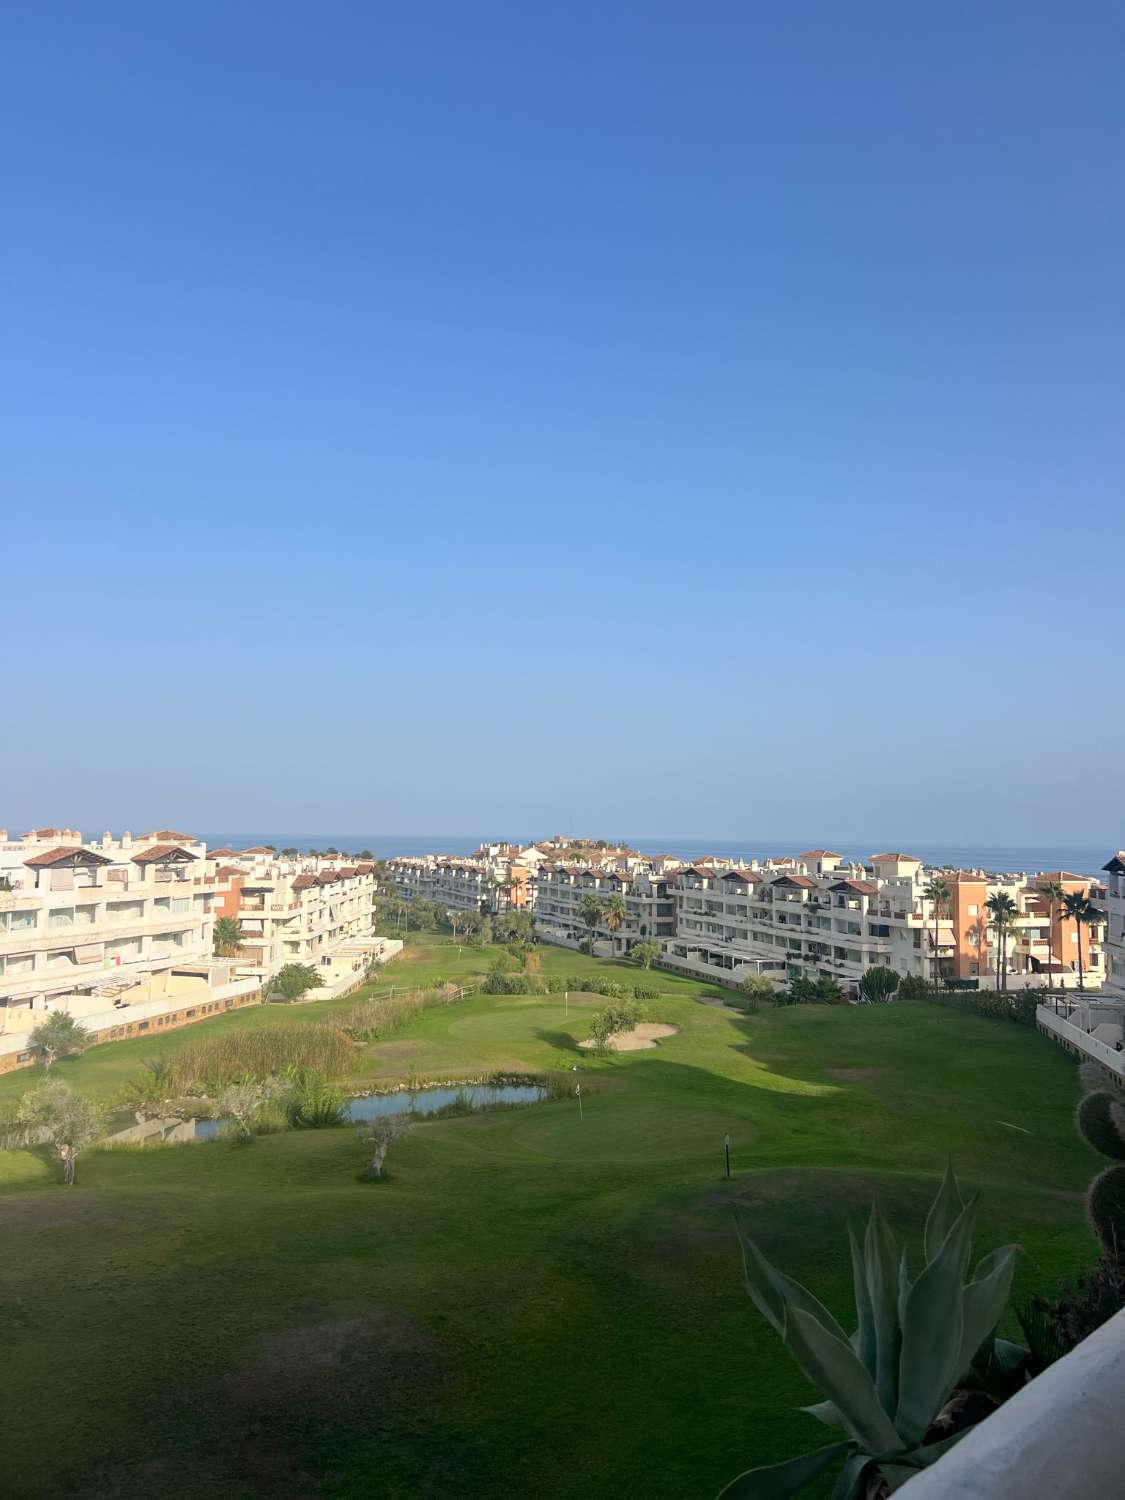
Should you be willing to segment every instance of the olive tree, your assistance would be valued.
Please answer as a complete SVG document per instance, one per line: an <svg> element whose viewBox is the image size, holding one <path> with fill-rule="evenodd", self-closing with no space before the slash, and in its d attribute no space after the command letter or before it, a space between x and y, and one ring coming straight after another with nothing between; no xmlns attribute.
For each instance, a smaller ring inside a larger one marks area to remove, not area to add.
<svg viewBox="0 0 1125 1500"><path fill-rule="evenodd" d="M66 1012L55 1010L34 1029L30 1036L31 1045L43 1053L45 1066L48 1070L55 1060L80 1054L92 1041L91 1033Z"/></svg>
<svg viewBox="0 0 1125 1500"><path fill-rule="evenodd" d="M391 1145L412 1130L412 1122L403 1115L379 1115L365 1122L361 1128L360 1134L371 1154L366 1175L372 1179L381 1179L387 1154Z"/></svg>
<svg viewBox="0 0 1125 1500"><path fill-rule="evenodd" d="M231 1122L235 1139L244 1143L253 1140L257 1122L263 1107L279 1092L280 1086L277 1079L258 1081L244 1079L229 1085L220 1092L215 1102L217 1116L226 1118Z"/></svg>
<svg viewBox="0 0 1125 1500"><path fill-rule="evenodd" d="M46 1081L22 1096L16 1116L16 1127L9 1139L10 1145L45 1148L61 1160L64 1185L73 1185L76 1178L76 1163L78 1155L101 1136L103 1124L101 1114L92 1102L74 1093L65 1082L56 1079Z"/></svg>

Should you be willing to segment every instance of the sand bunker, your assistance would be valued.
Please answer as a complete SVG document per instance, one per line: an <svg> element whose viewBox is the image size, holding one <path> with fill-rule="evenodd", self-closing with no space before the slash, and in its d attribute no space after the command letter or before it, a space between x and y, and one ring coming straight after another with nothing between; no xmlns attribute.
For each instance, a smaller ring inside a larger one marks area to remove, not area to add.
<svg viewBox="0 0 1125 1500"><path fill-rule="evenodd" d="M607 1044L609 1051L624 1052L648 1049L656 1046L658 1040L677 1034L679 1028L672 1025L657 1023L642 1023L628 1031L618 1033L609 1039ZM592 1038L578 1043L579 1047L586 1050L591 1050L596 1046Z"/></svg>

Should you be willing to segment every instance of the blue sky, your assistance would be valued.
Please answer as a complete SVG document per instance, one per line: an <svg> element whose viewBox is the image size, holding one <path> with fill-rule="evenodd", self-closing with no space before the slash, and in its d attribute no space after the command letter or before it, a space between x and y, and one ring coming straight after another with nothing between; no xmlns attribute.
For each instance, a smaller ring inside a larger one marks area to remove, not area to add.
<svg viewBox="0 0 1125 1500"><path fill-rule="evenodd" d="M644 829L674 835L1125 842L1119 751L1125 719L1119 630L1125 512L1122 21L1117 4L568 4L114 3L7 4L0 31L5 180L0 408L5 753L0 822L300 830Z"/></svg>

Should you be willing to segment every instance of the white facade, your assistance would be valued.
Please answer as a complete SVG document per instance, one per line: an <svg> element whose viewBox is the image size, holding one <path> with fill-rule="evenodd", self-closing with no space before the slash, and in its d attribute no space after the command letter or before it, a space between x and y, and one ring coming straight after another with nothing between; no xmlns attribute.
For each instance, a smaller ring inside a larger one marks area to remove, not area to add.
<svg viewBox="0 0 1125 1500"><path fill-rule="evenodd" d="M299 868L300 862L247 853L232 863L222 865L218 874L222 914L238 920L241 932L236 968L267 979L287 964L298 963L326 969L341 965L362 968L365 955L375 956L382 941L374 937L377 882L372 865L307 861L322 866L319 870Z"/></svg>
<svg viewBox="0 0 1125 1500"><path fill-rule="evenodd" d="M1107 928L1104 942L1106 966L1105 971L1105 991L1108 996L1125 1001L1125 851L1118 851L1104 867L1106 878L1106 891L1105 906L1107 917Z"/></svg>
<svg viewBox="0 0 1125 1500"><path fill-rule="evenodd" d="M0 892L0 1029L22 1029L29 1010L71 1009L70 1000L129 989L145 977L159 976L177 967L206 965L211 960L215 883L207 860L187 845L151 841L102 841L101 845L49 844L37 834L0 845L0 874L12 889Z"/></svg>
<svg viewBox="0 0 1125 1500"><path fill-rule="evenodd" d="M536 878L535 931L545 941L576 947L590 939L591 931L583 916L583 898L590 896L602 902L614 896L621 898L624 909L620 926L611 929L603 920L594 929L595 951L623 955L639 940L659 941L675 933L675 905L667 876L640 866L641 861L634 861L634 868L549 864L541 866Z"/></svg>

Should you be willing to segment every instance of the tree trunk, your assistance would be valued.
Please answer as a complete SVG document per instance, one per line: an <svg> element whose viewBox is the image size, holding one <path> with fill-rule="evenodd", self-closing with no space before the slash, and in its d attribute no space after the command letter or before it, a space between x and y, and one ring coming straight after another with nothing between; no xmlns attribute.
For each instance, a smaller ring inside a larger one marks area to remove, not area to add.
<svg viewBox="0 0 1125 1500"><path fill-rule="evenodd" d="M1076 927L1078 954L1078 986L1080 991L1084 991L1084 977L1082 951L1082 922L1076 918Z"/></svg>
<svg viewBox="0 0 1125 1500"><path fill-rule="evenodd" d="M378 1142L374 1148L370 1168L370 1175L376 1178L381 1178L388 1147L388 1142Z"/></svg>
<svg viewBox="0 0 1125 1500"><path fill-rule="evenodd" d="M65 1185L74 1185L76 1174L76 1152L71 1148L64 1148L62 1153L63 1159L63 1180Z"/></svg>
<svg viewBox="0 0 1125 1500"><path fill-rule="evenodd" d="M1001 985L1002 961L1002 953L1003 935L999 928L996 929L997 947L997 966L995 984L996 991L1000 991Z"/></svg>

